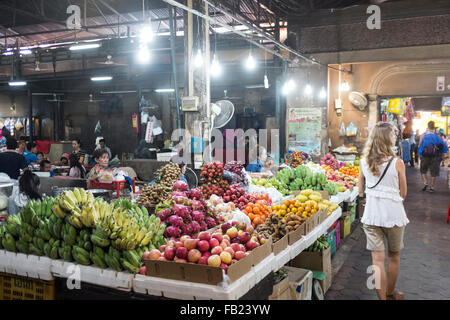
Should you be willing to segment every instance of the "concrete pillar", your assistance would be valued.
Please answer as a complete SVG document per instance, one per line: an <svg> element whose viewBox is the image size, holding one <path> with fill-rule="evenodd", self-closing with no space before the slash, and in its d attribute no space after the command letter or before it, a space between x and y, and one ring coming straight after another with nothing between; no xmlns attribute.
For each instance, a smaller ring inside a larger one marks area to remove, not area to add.
<svg viewBox="0 0 450 320"><path fill-rule="evenodd" d="M187 76L185 77L187 92L187 96L194 96L199 98L199 111L195 112L185 112L185 124L186 132L185 139L187 151L191 151L191 137L196 139L199 143L204 140L205 148L210 139L210 123L211 119L210 110L210 78L209 73L210 57L209 30L209 25L208 21L203 21L202 28L194 27L194 21L198 20L193 18L192 14L188 12L185 24L187 32L185 35L185 44L186 42L185 59ZM208 15L208 5L199 0L188 0L186 5ZM192 60L199 45L202 49L203 59L204 59L202 68L195 69ZM203 152L194 152L191 156L194 165L200 165L203 161ZM197 30L201 30L197 38ZM212 159L208 158L204 161L209 161Z"/></svg>
<svg viewBox="0 0 450 320"><path fill-rule="evenodd" d="M368 105L369 114L368 123L368 131L370 132L374 125L379 121L378 102L377 100L378 96L376 95L368 95L369 100Z"/></svg>

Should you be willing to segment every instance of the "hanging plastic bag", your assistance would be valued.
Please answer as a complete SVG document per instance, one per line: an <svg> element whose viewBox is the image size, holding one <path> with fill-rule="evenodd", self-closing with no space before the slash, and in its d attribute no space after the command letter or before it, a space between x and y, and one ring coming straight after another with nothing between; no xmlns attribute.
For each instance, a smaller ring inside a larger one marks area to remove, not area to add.
<svg viewBox="0 0 450 320"><path fill-rule="evenodd" d="M101 129L101 127L100 120L98 120L97 124L96 124L94 132L97 134L100 134L101 132L102 127Z"/></svg>
<svg viewBox="0 0 450 320"><path fill-rule="evenodd" d="M346 128L344 122L342 122L341 127L339 133L340 131L340 136L345 136L346 134Z"/></svg>
<svg viewBox="0 0 450 320"><path fill-rule="evenodd" d="M19 118L15 124L15 130L21 130L23 127L23 125L20 119Z"/></svg>
<svg viewBox="0 0 450 320"><path fill-rule="evenodd" d="M346 130L346 135L349 136L356 136L357 134L357 128L351 121L350 123Z"/></svg>

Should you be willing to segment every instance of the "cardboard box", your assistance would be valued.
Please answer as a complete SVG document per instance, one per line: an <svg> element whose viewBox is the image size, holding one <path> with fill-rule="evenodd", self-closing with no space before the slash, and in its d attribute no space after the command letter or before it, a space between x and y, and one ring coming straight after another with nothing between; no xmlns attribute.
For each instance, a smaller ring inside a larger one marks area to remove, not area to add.
<svg viewBox="0 0 450 320"><path fill-rule="evenodd" d="M326 272L331 272L331 250L332 249L328 248L321 252L305 252L307 251L302 252L295 258L291 261L290 266L323 272L328 273Z"/></svg>
<svg viewBox="0 0 450 320"><path fill-rule="evenodd" d="M286 249L289 244L289 234L286 234L285 236L276 242L272 242L272 252L275 254L273 255L277 255L285 249Z"/></svg>
<svg viewBox="0 0 450 320"><path fill-rule="evenodd" d="M289 284L289 280L287 276L280 282L276 284L274 284L272 293L269 297L268 300L289 300L290 298Z"/></svg>
<svg viewBox="0 0 450 320"><path fill-rule="evenodd" d="M331 269L328 273L327 271L325 278L323 280L319 280L319 282L321 286L323 293L326 294L326 293L329 289L331 287L332 281L332 276Z"/></svg>
<svg viewBox="0 0 450 320"><path fill-rule="evenodd" d="M298 256L290 262L290 266L307 269L314 271L319 271L325 273L325 278L322 280L318 280L321 286L324 293L330 288L332 281L331 256L331 249L330 247L322 252L303 252Z"/></svg>
<svg viewBox="0 0 450 320"><path fill-rule="evenodd" d="M327 242L329 243L331 252L331 255L335 255L333 254L335 253L337 248L336 239L336 234L337 230L335 229L333 230L327 234Z"/></svg>
<svg viewBox="0 0 450 320"><path fill-rule="evenodd" d="M309 270L298 268L286 266L282 268L288 273L289 288L290 296L290 300L311 300L312 294L313 273Z"/></svg>
<svg viewBox="0 0 450 320"><path fill-rule="evenodd" d="M185 281L215 285L223 281L223 271L221 268L204 265L194 264L179 263L171 261L144 260L148 276ZM249 255L230 266L227 271L227 275L230 279L232 283L250 271L252 267L266 258L272 251L272 242L270 238L266 243L253 250Z"/></svg>
<svg viewBox="0 0 450 320"><path fill-rule="evenodd" d="M288 234L289 238L288 244L291 245L298 241L302 238L302 236L306 235L306 222L305 222L299 226L296 230L291 232Z"/></svg>
<svg viewBox="0 0 450 320"><path fill-rule="evenodd" d="M341 239L345 239L350 233L351 229L351 213L347 212L345 212L340 219L340 223Z"/></svg>

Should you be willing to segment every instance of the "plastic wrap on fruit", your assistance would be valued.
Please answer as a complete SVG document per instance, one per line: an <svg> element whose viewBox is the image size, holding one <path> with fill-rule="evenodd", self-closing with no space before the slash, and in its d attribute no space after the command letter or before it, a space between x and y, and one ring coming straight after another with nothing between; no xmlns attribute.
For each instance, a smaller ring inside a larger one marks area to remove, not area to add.
<svg viewBox="0 0 450 320"><path fill-rule="evenodd" d="M251 227L251 221L249 217L246 214L239 210L235 210L234 212L233 210L233 216L231 220L232 221L243 222L248 226L246 227Z"/></svg>
<svg viewBox="0 0 450 320"><path fill-rule="evenodd" d="M239 183L239 182L236 175L230 171L224 170L223 172L222 179L226 180L230 184Z"/></svg>

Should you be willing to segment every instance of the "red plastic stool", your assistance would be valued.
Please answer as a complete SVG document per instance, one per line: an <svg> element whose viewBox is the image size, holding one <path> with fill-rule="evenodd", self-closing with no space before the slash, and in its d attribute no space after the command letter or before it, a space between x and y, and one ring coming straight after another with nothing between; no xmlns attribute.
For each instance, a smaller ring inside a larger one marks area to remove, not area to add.
<svg viewBox="0 0 450 320"><path fill-rule="evenodd" d="M448 212L446 220L447 223L449 223L450 219L450 202L449 200L449 205Z"/></svg>

